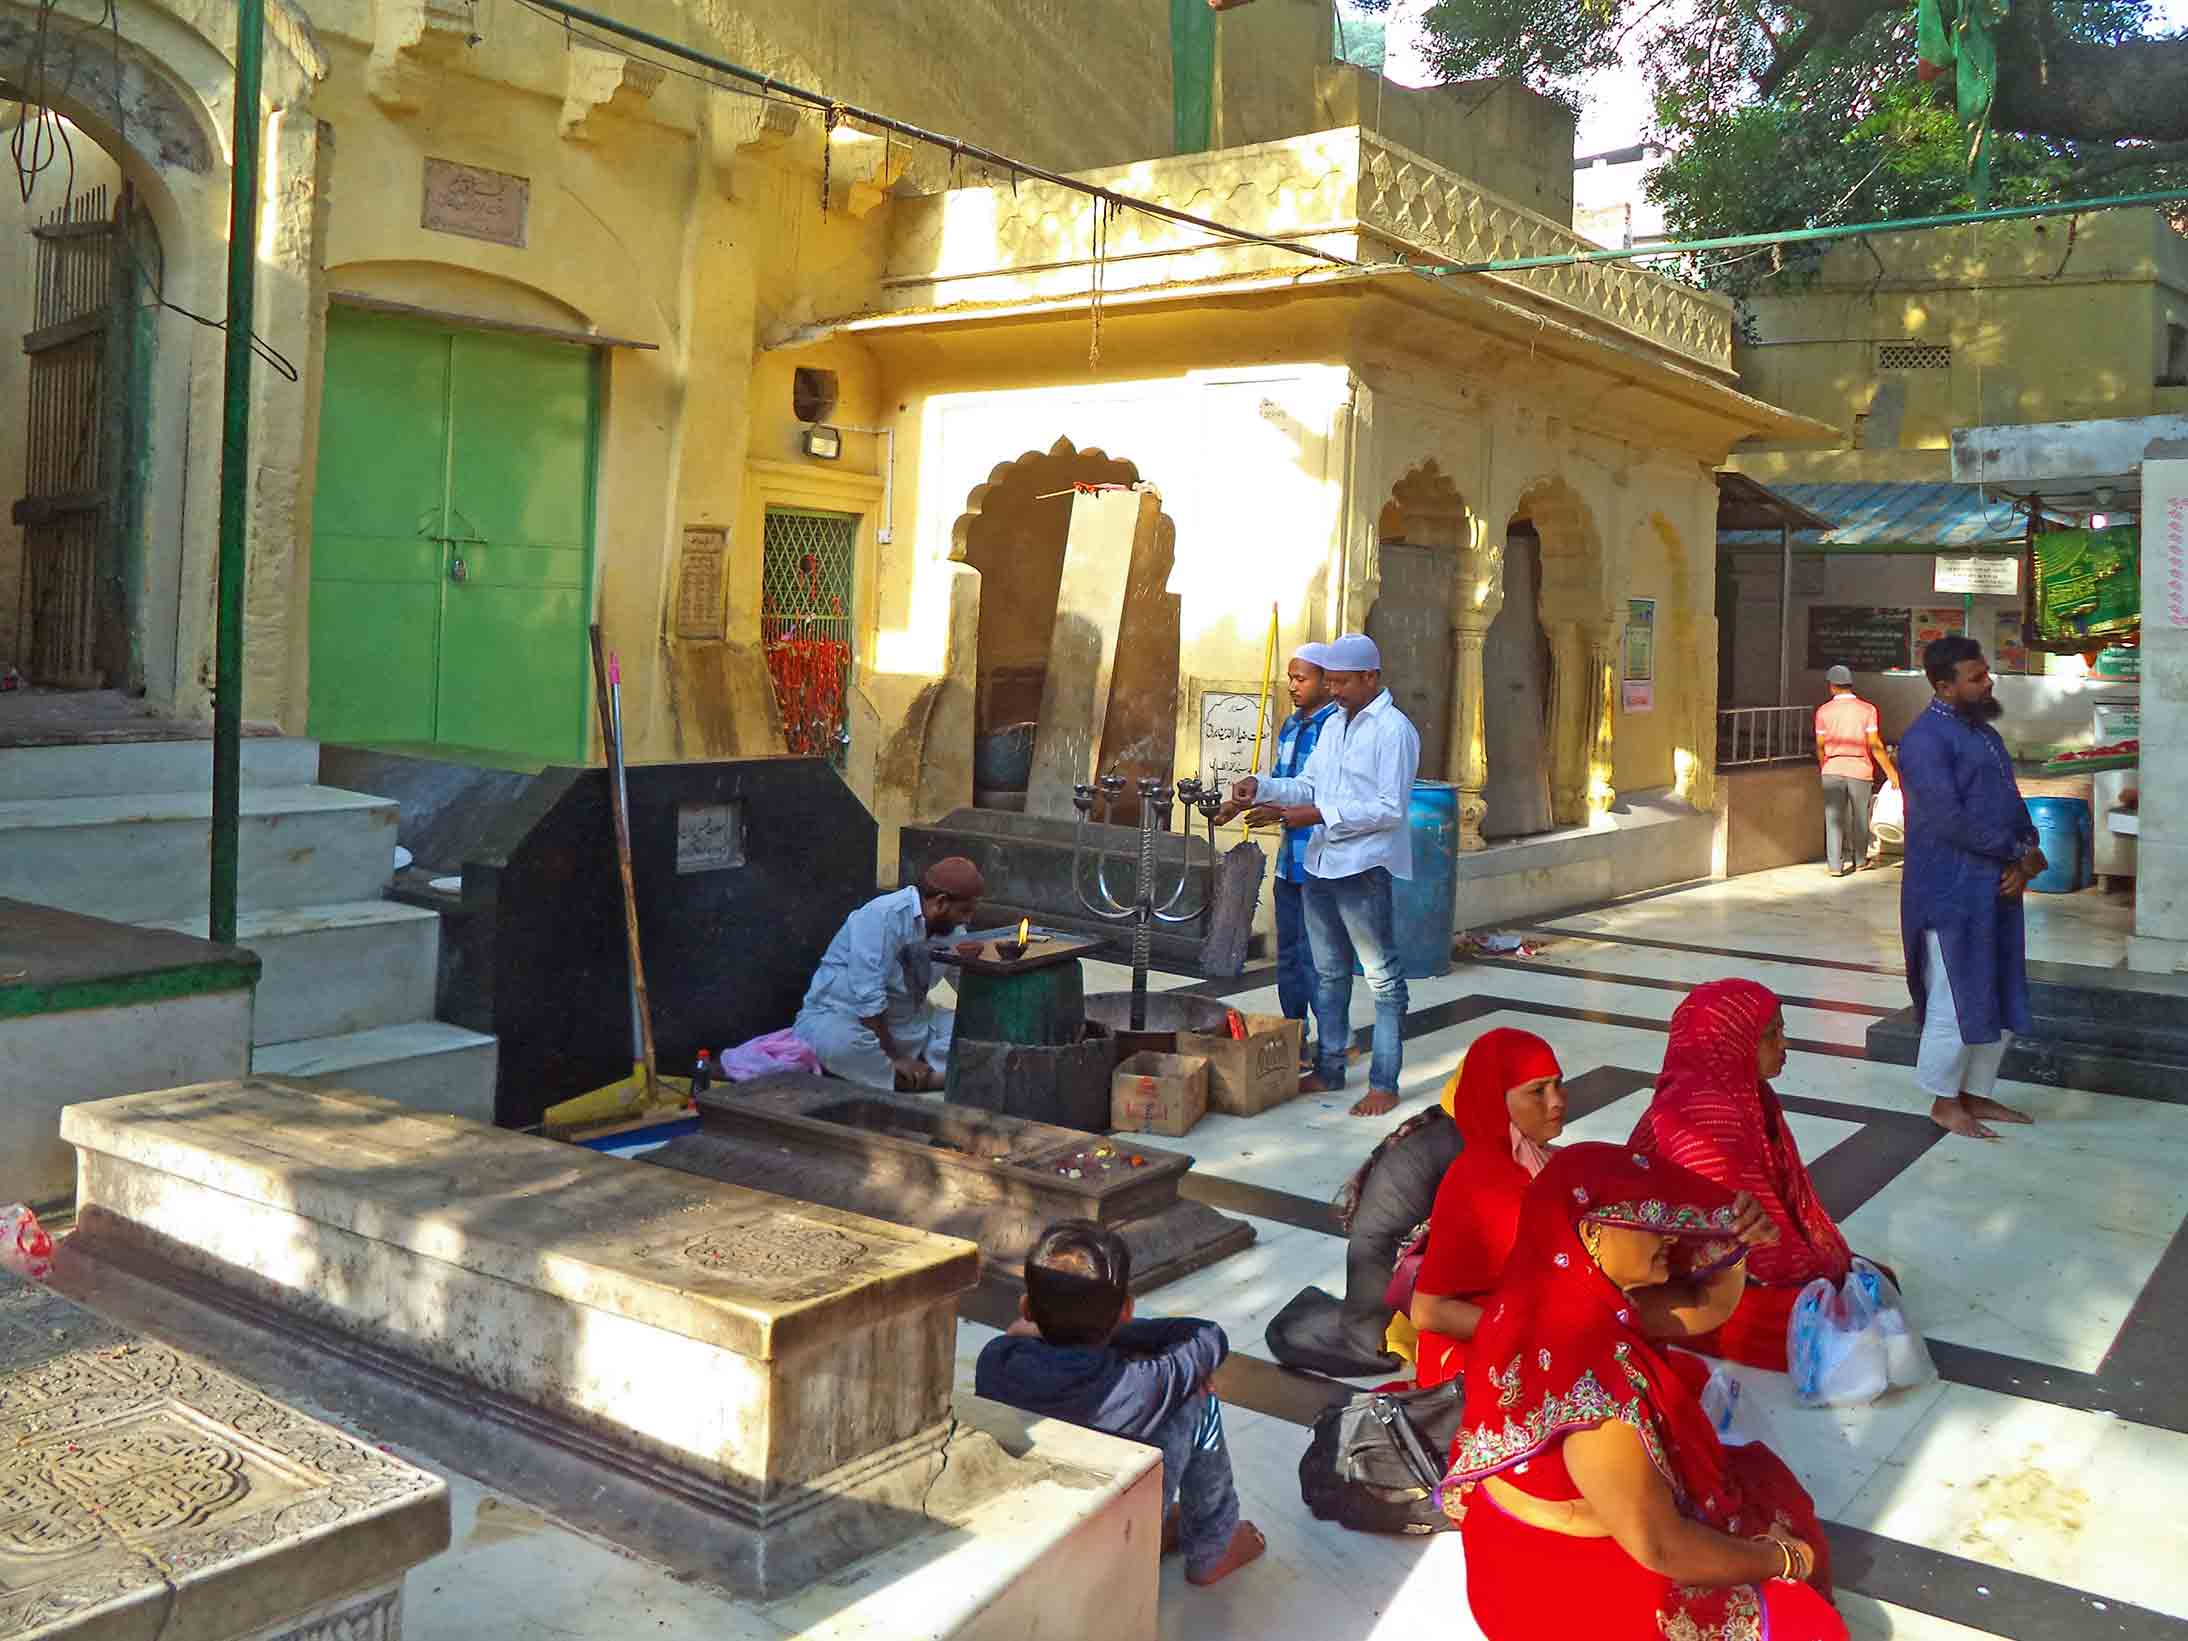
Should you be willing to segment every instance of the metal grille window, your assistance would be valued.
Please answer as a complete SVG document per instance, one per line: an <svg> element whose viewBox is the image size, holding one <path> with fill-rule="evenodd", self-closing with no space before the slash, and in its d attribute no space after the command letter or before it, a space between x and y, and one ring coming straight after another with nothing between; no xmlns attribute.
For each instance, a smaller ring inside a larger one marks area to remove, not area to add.
<svg viewBox="0 0 2188 1641"><path fill-rule="evenodd" d="M1946 344L1904 342L1879 344L1877 355L1878 369L1885 371L1916 371L1949 370L1952 362L1952 349Z"/></svg>
<svg viewBox="0 0 2188 1641"><path fill-rule="evenodd" d="M792 754L828 757L840 764L847 746L847 704L853 661L853 599L857 516L771 506L764 517L761 614L762 642L784 724L788 749Z"/></svg>

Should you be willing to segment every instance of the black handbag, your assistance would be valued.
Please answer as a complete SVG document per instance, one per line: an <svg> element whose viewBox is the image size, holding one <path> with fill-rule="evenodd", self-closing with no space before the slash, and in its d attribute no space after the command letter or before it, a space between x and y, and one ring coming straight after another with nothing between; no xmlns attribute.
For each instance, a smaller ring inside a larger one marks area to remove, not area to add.
<svg viewBox="0 0 2188 1641"><path fill-rule="evenodd" d="M1309 1446L1300 1463L1301 1498L1315 1516L1358 1531L1416 1535L1448 1530L1454 1525L1436 1502L1435 1491L1445 1471L1443 1460L1459 1430L1463 1401L1461 1382L1455 1379L1428 1390L1364 1392L1326 1409L1315 1419Z"/></svg>

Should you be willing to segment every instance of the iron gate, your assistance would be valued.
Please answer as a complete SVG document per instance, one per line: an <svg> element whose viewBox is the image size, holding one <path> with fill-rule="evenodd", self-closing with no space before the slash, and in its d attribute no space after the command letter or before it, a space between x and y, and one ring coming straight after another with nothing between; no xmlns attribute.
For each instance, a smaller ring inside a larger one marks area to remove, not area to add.
<svg viewBox="0 0 2188 1641"><path fill-rule="evenodd" d="M109 209L109 190L103 184L72 199L31 230L37 242L33 323L22 344L28 357L25 493L14 505L13 518L24 528L16 649L29 680L68 688L132 683L122 534L134 524L124 503L125 479L140 442L131 409L141 396L133 380L138 283L158 281L156 241L128 186Z"/></svg>
<svg viewBox="0 0 2188 1641"><path fill-rule="evenodd" d="M854 562L858 517L793 508L769 507L764 516L761 616L763 648L777 695L789 751L796 755L829 757L841 765L848 741L847 709L852 669Z"/></svg>

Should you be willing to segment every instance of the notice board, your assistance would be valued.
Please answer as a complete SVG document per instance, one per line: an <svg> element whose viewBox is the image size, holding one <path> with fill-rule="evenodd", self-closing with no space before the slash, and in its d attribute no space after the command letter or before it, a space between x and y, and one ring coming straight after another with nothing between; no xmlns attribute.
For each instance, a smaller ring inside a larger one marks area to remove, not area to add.
<svg viewBox="0 0 2188 1641"><path fill-rule="evenodd" d="M1807 668L1818 672L1842 664L1859 673L1905 669L1908 665L1910 610L1904 607L1817 605L1809 608Z"/></svg>

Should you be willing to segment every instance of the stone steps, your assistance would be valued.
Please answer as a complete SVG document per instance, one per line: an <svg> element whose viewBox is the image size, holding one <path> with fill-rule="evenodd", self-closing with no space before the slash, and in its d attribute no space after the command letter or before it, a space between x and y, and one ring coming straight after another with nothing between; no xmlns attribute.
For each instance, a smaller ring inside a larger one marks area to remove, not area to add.
<svg viewBox="0 0 2188 1641"><path fill-rule="evenodd" d="M167 741L12 748L0 753L0 803L45 799L211 791L211 741L201 740ZM309 786L318 780L319 743L304 738L245 737L240 746L242 779L246 786Z"/></svg>
<svg viewBox="0 0 2188 1641"><path fill-rule="evenodd" d="M205 907L209 874L211 801L209 791L64 797L0 802L0 894L125 923L168 922L195 916ZM391 872L399 807L389 800L314 785L246 788L241 791L239 908L255 911L373 898L385 887Z"/></svg>
<svg viewBox="0 0 2188 1641"><path fill-rule="evenodd" d="M438 912L387 900L400 806L393 800L317 784L320 747L309 739L263 736L243 740L237 941L262 960L246 1046L262 1071L318 1083L354 1086L416 1107L492 1120L497 1057L494 1039L434 1020L440 925ZM211 813L211 743L175 740L0 749L0 894L98 918L200 936L206 935Z"/></svg>
<svg viewBox="0 0 2188 1641"><path fill-rule="evenodd" d="M427 1019L310 1039L271 1044L253 1050L253 1075L328 1090L349 1090L375 1095L417 1111L447 1113L491 1125L494 1118L497 1039L436 1020Z"/></svg>
<svg viewBox="0 0 2188 1641"><path fill-rule="evenodd" d="M254 951L264 964L255 999L252 1044L259 1046L341 1035L433 1017L439 940L439 913L383 898L241 914L236 942ZM149 925L204 937L208 920L202 916Z"/></svg>

